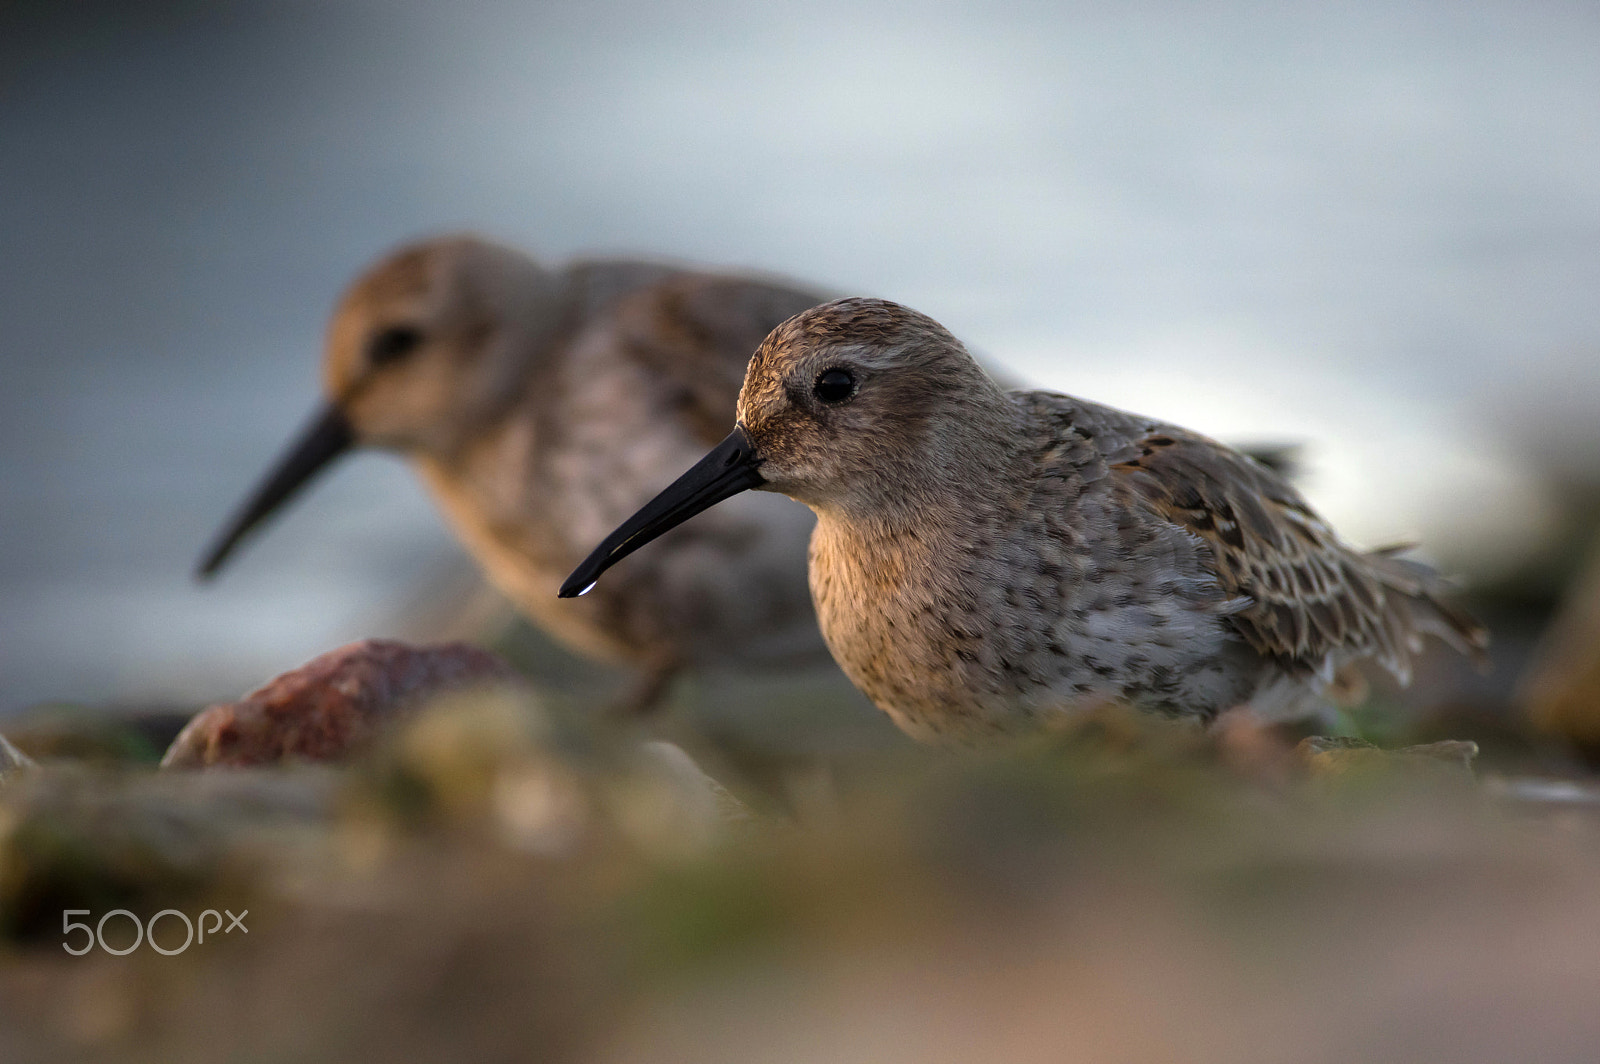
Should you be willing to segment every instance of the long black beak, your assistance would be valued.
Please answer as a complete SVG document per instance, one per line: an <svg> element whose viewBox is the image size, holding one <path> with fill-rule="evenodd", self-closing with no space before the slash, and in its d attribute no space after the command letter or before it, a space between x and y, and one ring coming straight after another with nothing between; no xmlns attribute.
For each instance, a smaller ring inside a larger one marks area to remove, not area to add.
<svg viewBox="0 0 1600 1064"><path fill-rule="evenodd" d="M213 576L243 538L291 497L319 471L354 445L354 433L347 418L337 406L329 403L317 413L255 492L227 524L204 556L196 575L203 580Z"/></svg>
<svg viewBox="0 0 1600 1064"><path fill-rule="evenodd" d="M560 598L572 598L587 592L607 568L666 532L725 499L763 483L753 445L742 427L737 427L708 454L609 535L569 576L558 592Z"/></svg>

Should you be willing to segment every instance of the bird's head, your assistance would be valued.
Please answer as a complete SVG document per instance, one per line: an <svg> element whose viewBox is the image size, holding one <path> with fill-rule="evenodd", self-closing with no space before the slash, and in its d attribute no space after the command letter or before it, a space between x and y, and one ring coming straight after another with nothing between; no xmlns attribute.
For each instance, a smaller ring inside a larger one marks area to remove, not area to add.
<svg viewBox="0 0 1600 1064"><path fill-rule="evenodd" d="M324 394L349 422L353 438L361 444L448 457L521 395L540 340L558 326L559 292L555 279L531 259L515 251L475 237L463 236L426 241L396 251L358 278L342 296L328 329L323 369Z"/></svg>
<svg viewBox="0 0 1600 1064"><path fill-rule="evenodd" d="M762 343L749 363L738 403L736 429L720 445L609 536L561 588L563 597L583 593L611 564L715 503L750 488L783 492L824 514L834 511L868 519L927 504L929 500L960 491L976 468L993 464L991 453L1010 408L1004 394L952 335L930 317L880 299L849 298L813 307L779 325Z"/></svg>

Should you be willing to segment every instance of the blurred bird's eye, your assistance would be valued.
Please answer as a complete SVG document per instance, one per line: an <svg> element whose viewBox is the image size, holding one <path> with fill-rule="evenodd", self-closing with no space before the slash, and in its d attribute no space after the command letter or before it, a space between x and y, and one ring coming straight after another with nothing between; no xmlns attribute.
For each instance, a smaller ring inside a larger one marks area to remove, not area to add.
<svg viewBox="0 0 1600 1064"><path fill-rule="evenodd" d="M383 366L399 361L411 353L423 340L422 334L418 329L408 326L395 326L383 330L373 337L368 346L367 357L369 364L376 366Z"/></svg>
<svg viewBox="0 0 1600 1064"><path fill-rule="evenodd" d="M813 390L818 399L826 403L837 403L850 397L854 393L856 382L854 376L848 371L841 369L831 369L823 372L816 379Z"/></svg>

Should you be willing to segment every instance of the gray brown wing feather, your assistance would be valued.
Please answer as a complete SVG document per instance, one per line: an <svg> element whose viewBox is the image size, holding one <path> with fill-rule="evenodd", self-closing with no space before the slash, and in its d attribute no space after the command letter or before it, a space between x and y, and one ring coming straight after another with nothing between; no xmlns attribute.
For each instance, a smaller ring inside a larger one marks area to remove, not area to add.
<svg viewBox="0 0 1600 1064"><path fill-rule="evenodd" d="M1144 510L1194 536L1208 547L1210 564L1224 594L1245 604L1227 619L1249 646L1295 670L1329 674L1346 660L1372 656L1404 681L1423 632L1435 634L1466 654L1480 655L1488 640L1483 627L1451 601L1442 581L1425 565L1398 557L1393 549L1361 554L1342 543L1282 474L1211 439L1158 422L1050 393L1025 393L1019 397L1038 415L1057 424L1056 436L1080 437L1097 452L1110 491L1128 508Z"/></svg>
<svg viewBox="0 0 1600 1064"><path fill-rule="evenodd" d="M1229 619L1246 641L1260 652L1323 674L1350 658L1372 656L1403 680L1408 678L1410 656L1420 649L1420 634L1431 631L1464 652L1479 652L1487 643L1487 633L1474 619L1448 601L1440 581L1428 568L1385 551L1363 554L1344 545L1290 484L1269 468L1204 437L1158 424L1131 442L1130 453L1111 464L1111 475L1163 518L1199 537L1210 547L1218 579L1226 592L1249 599L1249 604Z"/></svg>

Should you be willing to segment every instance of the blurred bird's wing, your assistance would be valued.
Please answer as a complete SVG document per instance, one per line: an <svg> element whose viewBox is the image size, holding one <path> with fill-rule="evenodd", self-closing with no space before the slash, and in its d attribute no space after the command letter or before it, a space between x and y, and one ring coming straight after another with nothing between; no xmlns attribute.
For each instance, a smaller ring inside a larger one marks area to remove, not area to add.
<svg viewBox="0 0 1600 1064"><path fill-rule="evenodd" d="M722 440L733 427L737 399L751 355L770 331L788 318L825 300L825 295L779 282L705 274L680 274L628 297L617 307L617 335L627 356L657 378L671 413L683 420L708 447Z"/></svg>
<svg viewBox="0 0 1600 1064"><path fill-rule="evenodd" d="M1326 675L1344 658L1371 655L1404 682L1422 632L1432 632L1469 654L1487 645L1487 635L1477 622L1445 599L1441 582L1425 566L1395 558L1390 551L1361 554L1344 545L1284 478L1256 462L1207 438L1165 426L1158 426L1133 440L1125 455L1112 455L1111 477L1164 519L1200 538L1209 546L1222 590L1250 602L1230 619L1245 640L1257 651Z"/></svg>

